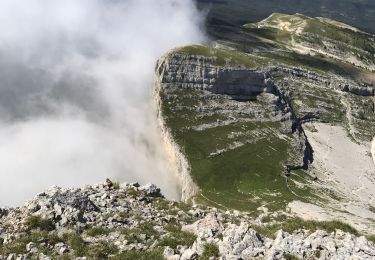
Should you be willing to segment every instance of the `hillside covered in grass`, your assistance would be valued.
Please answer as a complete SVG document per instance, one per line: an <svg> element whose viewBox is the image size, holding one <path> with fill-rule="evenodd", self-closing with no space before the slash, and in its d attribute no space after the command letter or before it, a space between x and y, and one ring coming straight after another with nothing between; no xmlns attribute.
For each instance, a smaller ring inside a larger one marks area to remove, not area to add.
<svg viewBox="0 0 375 260"><path fill-rule="evenodd" d="M375 131L373 59L374 37L350 26L327 19L277 13L260 22L241 26L235 37L219 40L209 46L195 45L175 49L160 59L157 67L159 106L164 128L171 134L176 145L188 162L188 171L199 190L192 199L197 202L224 209L235 209L259 214L258 209L265 208L272 212L291 210L297 212L299 207L307 209L297 214L319 210L318 217L334 219L341 215L347 223L354 221L364 229L375 230L375 215L373 201L374 170L370 143ZM358 158L351 156L346 150L357 151ZM351 205L355 201L360 209L354 210ZM353 63L353 57L359 58Z"/></svg>
<svg viewBox="0 0 375 260"><path fill-rule="evenodd" d="M345 63L353 64L371 71L375 70L374 64L375 60L374 54L375 50L375 37L348 25L324 18L312 18L298 14L294 15L288 15L276 13L270 16L261 22L243 25L255 36L291 48L299 53L310 54L320 54Z"/></svg>

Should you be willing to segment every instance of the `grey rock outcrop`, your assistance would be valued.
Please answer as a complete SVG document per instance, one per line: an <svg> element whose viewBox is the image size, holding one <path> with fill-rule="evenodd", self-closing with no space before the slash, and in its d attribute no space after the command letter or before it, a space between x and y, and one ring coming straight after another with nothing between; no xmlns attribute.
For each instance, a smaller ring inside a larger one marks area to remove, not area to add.
<svg viewBox="0 0 375 260"><path fill-rule="evenodd" d="M161 82L168 86L177 87L207 90L216 94L223 94L233 96L253 96L263 92L270 93L274 93L275 89L274 85L267 71L261 71L246 69L235 67L226 67L214 66L215 58L201 56L173 53L160 60L157 66L157 72L161 77Z"/></svg>
<svg viewBox="0 0 375 260"><path fill-rule="evenodd" d="M136 184L109 185L105 183L75 189L65 189L54 187L40 194L20 208L6 210L9 213L0 217L0 242L0 259L52 259L63 256L73 258L78 255L92 258L113 255L122 255L136 251L143 252L153 250L166 259L197 259L204 253L206 245L210 244L218 249L217 259L284 259L286 255L292 255L305 259L375 259L375 245L364 237L359 237L337 230L331 233L322 230L312 231L302 229L289 233L279 230L274 239L265 236L256 231L256 226L252 218L237 211L223 212L214 208L204 208L168 201L162 197L158 188L153 185L140 186ZM29 223L30 216L45 216L36 221ZM85 222L75 217L80 211ZM46 221L51 225L51 229L44 226ZM186 236L194 239L177 239ZM166 241L177 241L170 244ZM81 243L78 249L76 243Z"/></svg>
<svg viewBox="0 0 375 260"><path fill-rule="evenodd" d="M363 87L346 84L339 84L338 87L338 89L345 92L349 92L360 96L374 96L374 88L372 87Z"/></svg>
<svg viewBox="0 0 375 260"><path fill-rule="evenodd" d="M204 220L200 220L192 226L201 227L194 230L198 238L192 248L198 252L202 248L204 243L212 243L217 245L222 259L284 259L285 255L293 255L305 259L373 259L375 251L375 245L362 237L356 237L348 233L337 230L331 234L321 230L313 232L301 229L290 234L281 230L277 231L275 239L268 238L255 231L248 222L244 221L239 225L231 223L222 223L210 213ZM218 229L219 225L223 225L224 229Z"/></svg>

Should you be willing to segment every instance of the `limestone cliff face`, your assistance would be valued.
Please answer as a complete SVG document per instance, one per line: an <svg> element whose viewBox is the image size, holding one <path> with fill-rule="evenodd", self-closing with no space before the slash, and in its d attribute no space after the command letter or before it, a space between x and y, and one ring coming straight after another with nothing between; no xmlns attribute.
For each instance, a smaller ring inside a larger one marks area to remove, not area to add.
<svg viewBox="0 0 375 260"><path fill-rule="evenodd" d="M154 95L154 103L156 107L157 117L162 134L162 138L165 150L168 156L169 160L169 166L172 172L177 176L180 181L181 187L181 201L187 201L196 194L199 190L198 186L195 184L190 175L190 166L188 161L178 145L173 139L169 128L167 127L163 118L160 95L160 90L165 70L159 62L156 69L157 73L155 82ZM159 60L162 61L166 58L164 57Z"/></svg>
<svg viewBox="0 0 375 260"><path fill-rule="evenodd" d="M161 58L158 62L156 70L160 82L167 88L169 84L176 85L183 88L202 89L211 89L217 78L219 73L219 68L211 64L216 60L214 58L199 56L179 54L171 52L173 53L168 53Z"/></svg>
<svg viewBox="0 0 375 260"><path fill-rule="evenodd" d="M216 57L209 57L176 53L172 51L159 60L156 68L157 80L157 85L155 94L159 109L159 118L164 129L164 137L168 146L176 147L170 150L177 151L171 157L175 164L180 166L176 168L184 177L189 171L188 163L179 150L177 145L173 142L173 138L168 129L163 122L163 116L161 112L160 90L167 94L168 98L175 98L172 94L168 96L168 92L173 92L174 89L182 89L203 91L206 93L203 99L214 99L219 96L227 96L234 100L238 104L243 101L256 99L256 96L263 93L268 93L272 97L266 104L268 108L263 107L263 111L257 111L255 108L249 107L250 114L255 115L264 114L265 117L271 117L271 121L277 121L282 123L285 132L292 133L294 141L292 143L294 156L286 163L285 168L287 172L293 169L306 168L311 160L312 152L310 147L288 98L286 93L275 85L272 79L272 75L287 74L291 74L297 77L308 77L318 81L325 81L314 74L296 69L294 70L281 67L270 67L263 69L244 69L243 67L229 66L219 66L215 65ZM227 109L219 104L215 104L215 108L210 109ZM262 115L256 120L264 121ZM194 189L187 188L188 193ZM237 108L245 110L242 106Z"/></svg>
<svg viewBox="0 0 375 260"><path fill-rule="evenodd" d="M167 55L159 61L157 71L160 76L160 80L164 85L166 89L168 86L194 89L207 90L213 93L237 96L253 96L262 92L271 93L275 91L273 83L267 71L244 69L240 67L235 67L227 66L223 67L214 65L215 58L193 55L186 55L177 53L173 53Z"/></svg>

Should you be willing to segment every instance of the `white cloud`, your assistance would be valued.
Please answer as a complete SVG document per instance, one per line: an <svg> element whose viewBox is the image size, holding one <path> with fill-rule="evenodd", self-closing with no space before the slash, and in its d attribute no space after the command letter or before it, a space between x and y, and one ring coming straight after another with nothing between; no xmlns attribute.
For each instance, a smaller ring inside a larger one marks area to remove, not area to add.
<svg viewBox="0 0 375 260"><path fill-rule="evenodd" d="M51 185L76 186L101 181L108 177L121 181L153 182L160 186L166 195L176 199L179 193L177 180L167 171L164 155L151 109L151 94L156 59L169 49L181 45L203 42L204 36L200 29L201 17L191 0L63 0L0 0L0 7L0 205L17 205Z"/></svg>

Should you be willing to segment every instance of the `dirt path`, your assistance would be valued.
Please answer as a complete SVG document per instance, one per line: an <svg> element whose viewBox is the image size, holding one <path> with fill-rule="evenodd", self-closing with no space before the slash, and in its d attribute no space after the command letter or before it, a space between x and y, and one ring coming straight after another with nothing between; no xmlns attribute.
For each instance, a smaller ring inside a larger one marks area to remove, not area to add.
<svg viewBox="0 0 375 260"><path fill-rule="evenodd" d="M348 121L349 132L350 134L353 138L355 140L358 142L357 138L356 137L356 130L353 125L352 108L349 102L345 96L342 96L341 100L340 100L343 105L347 108L346 111L346 117Z"/></svg>

